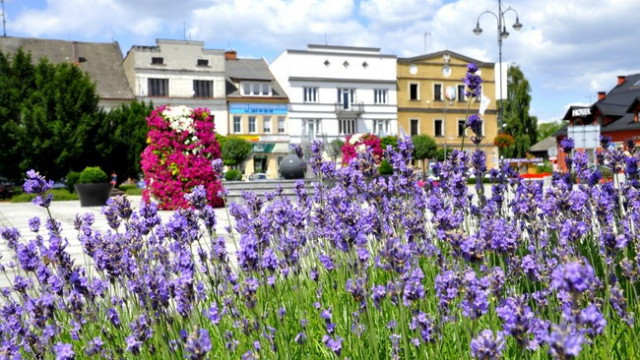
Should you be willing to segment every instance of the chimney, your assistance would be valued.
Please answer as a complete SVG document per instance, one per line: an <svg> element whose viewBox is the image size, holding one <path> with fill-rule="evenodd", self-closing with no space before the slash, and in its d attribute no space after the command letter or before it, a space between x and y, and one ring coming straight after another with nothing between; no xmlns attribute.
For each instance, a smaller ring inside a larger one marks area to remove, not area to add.
<svg viewBox="0 0 640 360"><path fill-rule="evenodd" d="M622 85L626 80L626 76L617 76L617 85Z"/></svg>
<svg viewBox="0 0 640 360"><path fill-rule="evenodd" d="M598 101L603 100L606 98L606 92L604 91L599 91L597 94L598 97Z"/></svg>
<svg viewBox="0 0 640 360"><path fill-rule="evenodd" d="M228 50L226 51L225 52L225 59L228 60L237 60L237 54L236 50Z"/></svg>

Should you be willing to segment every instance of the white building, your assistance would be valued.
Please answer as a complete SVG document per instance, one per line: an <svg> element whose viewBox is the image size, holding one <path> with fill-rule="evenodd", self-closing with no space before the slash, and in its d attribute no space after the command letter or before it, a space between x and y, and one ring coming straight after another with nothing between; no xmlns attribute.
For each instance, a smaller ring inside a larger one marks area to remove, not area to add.
<svg viewBox="0 0 640 360"><path fill-rule="evenodd" d="M290 103L288 130L292 143L299 143L319 139L329 142L337 138L344 140L348 134L369 132L380 136L395 135L397 131L396 55L381 54L378 48L315 45L308 45L307 50L286 50L270 64L271 71L288 96Z"/></svg>
<svg viewBox="0 0 640 360"><path fill-rule="evenodd" d="M156 46L133 46L128 52L123 63L125 74L136 97L146 102L152 101L155 106L164 105L184 105L194 108L204 107L209 109L214 116L216 132L226 136L228 132L225 80L225 55L223 50L204 49L204 42L200 41L172 40L156 40Z"/></svg>

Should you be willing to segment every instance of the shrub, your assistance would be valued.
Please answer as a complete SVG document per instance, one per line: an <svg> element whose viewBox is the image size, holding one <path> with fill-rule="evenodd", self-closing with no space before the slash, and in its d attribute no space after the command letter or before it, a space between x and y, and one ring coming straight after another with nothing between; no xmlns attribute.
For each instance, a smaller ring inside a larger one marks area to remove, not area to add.
<svg viewBox="0 0 640 360"><path fill-rule="evenodd" d="M80 172L72 171L71 171L67 174L66 179L66 184L67 190L71 193L75 192L75 190L74 185L79 182L78 181L80 177Z"/></svg>
<svg viewBox="0 0 640 360"><path fill-rule="evenodd" d="M389 175L393 174L393 168L392 166L387 159L383 159L380 164L379 168L378 169L378 173L381 175Z"/></svg>
<svg viewBox="0 0 640 360"><path fill-rule="evenodd" d="M97 167L86 167L80 174L77 183L85 184L88 183L104 183L108 182L109 177L101 168L96 166Z"/></svg>
<svg viewBox="0 0 640 360"><path fill-rule="evenodd" d="M79 199L77 194L70 192L66 189L51 189L45 194L51 194L54 198L51 200L58 201L64 201L77 200ZM14 196L9 200L13 203L29 202L33 200L38 194L20 193Z"/></svg>
<svg viewBox="0 0 640 360"><path fill-rule="evenodd" d="M242 174L239 170L233 169L226 171L225 175L225 180L230 181L238 181L242 179Z"/></svg>

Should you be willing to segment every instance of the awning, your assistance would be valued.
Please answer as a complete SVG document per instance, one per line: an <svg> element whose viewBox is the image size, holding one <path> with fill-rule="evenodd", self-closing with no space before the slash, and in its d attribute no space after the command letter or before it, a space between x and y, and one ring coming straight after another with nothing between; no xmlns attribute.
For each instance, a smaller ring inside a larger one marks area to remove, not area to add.
<svg viewBox="0 0 640 360"><path fill-rule="evenodd" d="M280 154L285 153L289 153L289 143L276 143L258 142L252 144L252 149L253 153L276 153Z"/></svg>

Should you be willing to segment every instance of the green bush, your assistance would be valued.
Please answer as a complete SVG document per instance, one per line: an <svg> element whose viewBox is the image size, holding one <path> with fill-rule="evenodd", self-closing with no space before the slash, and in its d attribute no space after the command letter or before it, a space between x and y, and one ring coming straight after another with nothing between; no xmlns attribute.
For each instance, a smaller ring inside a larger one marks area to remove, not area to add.
<svg viewBox="0 0 640 360"><path fill-rule="evenodd" d="M378 169L378 173L381 175L389 175L393 174L393 168L392 166L387 159L383 159L380 164L379 168Z"/></svg>
<svg viewBox="0 0 640 360"><path fill-rule="evenodd" d="M537 173L552 173L553 171L553 166L552 164L548 162L544 162L543 164L539 165L536 167Z"/></svg>
<svg viewBox="0 0 640 360"><path fill-rule="evenodd" d="M77 200L79 199L77 194L69 192L67 189L53 189L46 192L53 195L53 201L60 201ZM29 202L33 200L38 194L20 193L12 197L10 201L14 203L25 202Z"/></svg>
<svg viewBox="0 0 640 360"><path fill-rule="evenodd" d="M121 184L121 185L117 187L127 195L139 196L142 195L142 189L140 189L134 184Z"/></svg>
<svg viewBox="0 0 640 360"><path fill-rule="evenodd" d="M75 192L75 190L74 185L79 182L78 181L80 177L80 172L72 171L71 171L67 174L66 179L66 184L67 190L71 193Z"/></svg>
<svg viewBox="0 0 640 360"><path fill-rule="evenodd" d="M86 167L80 174L78 181L78 183L104 183L108 182L109 177L101 168L96 166L97 167Z"/></svg>
<svg viewBox="0 0 640 360"><path fill-rule="evenodd" d="M239 170L233 169L226 171L225 175L225 180L230 181L237 181L242 179L242 174Z"/></svg>
<svg viewBox="0 0 640 360"><path fill-rule="evenodd" d="M118 186L119 187L117 188L126 193L128 191L132 189L134 189L138 187L134 184L122 184Z"/></svg>

